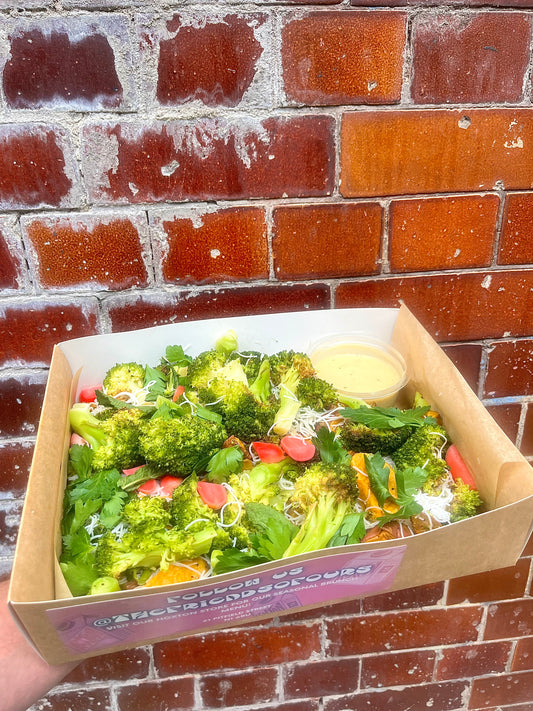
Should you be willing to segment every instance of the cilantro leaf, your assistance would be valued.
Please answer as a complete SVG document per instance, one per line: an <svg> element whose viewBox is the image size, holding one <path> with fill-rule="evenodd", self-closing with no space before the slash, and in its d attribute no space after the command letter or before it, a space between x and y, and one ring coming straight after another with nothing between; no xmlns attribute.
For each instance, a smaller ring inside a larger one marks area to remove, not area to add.
<svg viewBox="0 0 533 711"><path fill-rule="evenodd" d="M396 429L407 426L414 427L422 426L422 424L435 423L435 419L431 417L424 417L429 409L428 405L406 410L401 410L397 408L364 407L354 408L346 408L340 411L340 415L357 423L362 424L375 429Z"/></svg>
<svg viewBox="0 0 533 711"><path fill-rule="evenodd" d="M270 560L275 560L281 558L283 554L298 531L298 527L293 524L279 511L267 505L253 502L245 505L246 514L257 532L252 535L252 540L254 547L260 555L266 556Z"/></svg>
<svg viewBox="0 0 533 711"><path fill-rule="evenodd" d="M127 492L122 489L118 489L114 494L111 499L105 502L100 513L99 520L102 525L109 530L116 526L120 521L123 507L128 496Z"/></svg>
<svg viewBox="0 0 533 711"><path fill-rule="evenodd" d="M396 470L397 497L394 499L401 508L396 512L379 517L379 523L383 524L396 519L408 518L421 512L424 508L414 500L414 496L420 489L425 482L428 476L426 471L419 467Z"/></svg>
<svg viewBox="0 0 533 711"><path fill-rule="evenodd" d="M254 550L246 551L241 551L235 548L228 548L222 551L215 551L212 555L212 559L213 571L218 574L234 571L268 562L271 560L267 557L263 556Z"/></svg>
<svg viewBox="0 0 533 711"><path fill-rule="evenodd" d="M156 400L158 396L164 396L167 388L167 383L165 375L160 369L146 366L145 371L145 377L144 384L147 389L146 401L152 402Z"/></svg>
<svg viewBox="0 0 533 711"><path fill-rule="evenodd" d="M93 450L89 447L85 445L79 445L75 444L70 447L69 452L69 458L68 467L70 476L76 475L80 481L90 476L93 456Z"/></svg>
<svg viewBox="0 0 533 711"><path fill-rule="evenodd" d="M322 461L327 464L338 463L349 463L350 459L350 454L343 447L340 442L336 437L335 433L331 431L326 427L320 427L317 432L315 437L311 438L313 443L319 452Z"/></svg>
<svg viewBox="0 0 533 711"><path fill-rule="evenodd" d="M103 501L108 501L114 496L121 473L116 469L97 472L91 477L80 482L76 482L69 492L71 501L75 502L80 499L86 502L92 500L99 499Z"/></svg>
<svg viewBox="0 0 533 711"><path fill-rule="evenodd" d="M207 474L206 479L211 482L220 483L225 482L230 474L236 474L241 472L243 464L243 453L239 446L223 447L212 456L208 463L206 468Z"/></svg>
<svg viewBox="0 0 533 711"><path fill-rule="evenodd" d="M326 547L333 547L359 543L365 535L364 513L358 513L348 514L343 520L340 527L328 543Z"/></svg>
<svg viewBox="0 0 533 711"><path fill-rule="evenodd" d="M382 456L378 453L370 456L364 455L366 472L369 478L371 488L377 499L381 508L385 502L391 495L389 488L389 484L390 470Z"/></svg>
<svg viewBox="0 0 533 711"><path fill-rule="evenodd" d="M188 366L193 361L192 356L186 355L181 345L175 345L166 347L165 355L161 362L163 365L168 364L179 368Z"/></svg>

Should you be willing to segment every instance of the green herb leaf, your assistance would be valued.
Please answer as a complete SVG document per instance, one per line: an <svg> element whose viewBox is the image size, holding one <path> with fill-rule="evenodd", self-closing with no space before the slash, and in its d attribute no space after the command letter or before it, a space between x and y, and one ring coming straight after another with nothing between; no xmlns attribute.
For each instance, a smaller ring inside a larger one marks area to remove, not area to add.
<svg viewBox="0 0 533 711"><path fill-rule="evenodd" d="M246 513L253 526L258 531L251 536L254 547L260 555L266 556L270 560L275 560L282 557L285 551L298 531L298 527L293 524L279 511L267 505L256 503L247 503L245 507Z"/></svg>
<svg viewBox="0 0 533 711"><path fill-rule="evenodd" d="M395 499L396 503L400 505L400 509L396 512L379 517L379 523L383 524L396 519L408 518L421 512L424 508L414 500L414 496L424 484L428 476L426 471L419 467L396 470L396 482L398 494Z"/></svg>
<svg viewBox="0 0 533 711"><path fill-rule="evenodd" d="M389 482L390 470L382 456L378 452L375 455L364 455L366 472L369 478L371 488L377 499L381 508L385 502L391 495L389 488Z"/></svg>
<svg viewBox="0 0 533 711"><path fill-rule="evenodd" d="M167 385L167 380L164 373L159 369L146 366L145 371L145 376L144 385L148 388L148 392L146 396L146 401L153 402L156 400L158 396L165 396Z"/></svg>
<svg viewBox="0 0 533 711"><path fill-rule="evenodd" d="M207 408L202 406L198 406L194 414L199 418L217 423L221 423L222 419L221 415L212 411Z"/></svg>
<svg viewBox="0 0 533 711"><path fill-rule="evenodd" d="M350 459L350 454L342 446L340 442L336 437L334 432L332 432L326 427L320 427L312 441L319 452L321 459L324 463L349 463Z"/></svg>
<svg viewBox="0 0 533 711"><path fill-rule="evenodd" d="M113 497L117 488L117 484L121 477L121 473L116 469L96 472L93 476L80 482L76 482L69 493L71 500L75 502L80 499L86 502L99 499L103 501L108 501Z"/></svg>
<svg viewBox="0 0 533 711"><path fill-rule="evenodd" d="M135 405L113 397L103 393L103 392L96 390L96 398L99 405L117 410L126 409L133 409L140 410L146 413L151 413L155 408L151 405Z"/></svg>
<svg viewBox="0 0 533 711"><path fill-rule="evenodd" d="M186 367L193 361L192 356L186 355L181 345L175 345L166 347L164 360L162 358L162 364L169 364L175 367Z"/></svg>
<svg viewBox="0 0 533 711"><path fill-rule="evenodd" d="M115 493L112 498L105 502L99 515L100 522L104 527L110 530L120 522L123 507L128 496L127 492L122 489L118 489Z"/></svg>
<svg viewBox="0 0 533 711"><path fill-rule="evenodd" d="M85 445L75 445L70 446L69 453L69 462L68 464L70 476L76 475L80 481L90 476L93 456L93 450L89 447Z"/></svg>
<svg viewBox="0 0 533 711"><path fill-rule="evenodd" d="M348 514L343 520L338 530L328 543L326 547L334 547L343 545L347 545L359 543L364 536L366 531L364 521L364 513L360 513Z"/></svg>
<svg viewBox="0 0 533 711"><path fill-rule="evenodd" d="M216 574L220 574L234 571L268 562L269 558L261 555L255 551L241 551L235 548L229 548L222 551L215 551L212 555L212 560L213 570Z"/></svg>
<svg viewBox="0 0 533 711"><path fill-rule="evenodd" d="M127 476L122 476L118 482L118 486L125 492L131 492L137 489L142 484L151 479L161 477L161 472L156 470L149 465L142 466L133 473Z"/></svg>
<svg viewBox="0 0 533 711"><path fill-rule="evenodd" d="M243 464L243 453L240 447L234 446L230 447L225 447L219 450L216 454L212 456L208 463L206 468L207 474L206 479L211 482L220 483L225 482L230 474L237 474L241 472Z"/></svg>
<svg viewBox="0 0 533 711"><path fill-rule="evenodd" d="M423 406L414 409L402 410L395 408L365 407L353 408L346 408L340 411L340 415L357 423L362 424L375 429L386 429L391 428L395 429L407 426L414 427L429 423L435 423L435 419L431 417L424 417L430 407Z"/></svg>

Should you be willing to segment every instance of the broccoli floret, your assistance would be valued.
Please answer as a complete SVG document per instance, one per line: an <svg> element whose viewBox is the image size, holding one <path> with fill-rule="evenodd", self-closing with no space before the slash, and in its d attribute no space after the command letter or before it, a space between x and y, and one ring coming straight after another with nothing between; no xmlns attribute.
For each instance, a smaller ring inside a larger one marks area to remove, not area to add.
<svg viewBox="0 0 533 711"><path fill-rule="evenodd" d="M270 356L269 357L271 372L271 378L274 385L279 385L287 371L292 368L297 372L299 378L305 378L314 376L316 374L310 358L307 354L290 350L284 350Z"/></svg>
<svg viewBox="0 0 533 711"><path fill-rule="evenodd" d="M309 407L316 411L321 411L333 408L338 402L338 396L332 385L317 376L301 378L296 390L296 397L301 402L302 406Z"/></svg>
<svg viewBox="0 0 533 711"><path fill-rule="evenodd" d="M140 448L140 431L144 421L142 411L134 408L117 410L104 420L100 420L90 413L88 404L75 404L71 409L69 415L71 429L89 443L94 452L92 463L93 469L100 471L114 468L121 469L128 469L143 463L143 458Z"/></svg>
<svg viewBox="0 0 533 711"><path fill-rule="evenodd" d="M428 477L423 487L424 491L430 492L436 484L447 476L448 470L443 455L444 450L449 440L447 433L443 427L432 423L428 423L416 428L406 441L391 456L397 469L422 468L427 472Z"/></svg>
<svg viewBox="0 0 533 711"><path fill-rule="evenodd" d="M144 530L165 528L170 525L171 516L165 498L158 496L135 496L125 505L122 513L124 521L128 524L129 527L137 529L144 528Z"/></svg>
<svg viewBox="0 0 533 711"><path fill-rule="evenodd" d="M183 475L188 475L205 465L208 461L222 445L228 435L222 424L203 419L195 415L187 414L179 417L169 419L163 418L152 418L142 428L140 438L141 450L146 462L158 470Z"/></svg>
<svg viewBox="0 0 533 711"><path fill-rule="evenodd" d="M216 377L219 371L223 368L227 361L227 357L225 353L212 349L203 352L196 356L188 367L187 374L190 384L193 389L197 389L207 387L212 379Z"/></svg>
<svg viewBox="0 0 533 711"><path fill-rule="evenodd" d="M353 512L357 502L358 492L356 477L348 464L328 464L320 462L310 466L295 483L295 490L289 501L305 515L299 530L283 554L284 558L290 556L325 548L339 528L347 515Z"/></svg>
<svg viewBox="0 0 533 711"><path fill-rule="evenodd" d="M145 379L145 368L141 365L135 362L117 364L107 371L103 381L103 387L107 395L114 397L121 393L133 393L143 388Z"/></svg>
<svg viewBox="0 0 533 711"><path fill-rule="evenodd" d="M179 529L184 529L193 522L200 519L210 521L214 523L219 520L218 514L204 503L197 491L198 477L191 473L173 492L169 506L172 525Z"/></svg>
<svg viewBox="0 0 533 711"><path fill-rule="evenodd" d="M279 407L275 415L273 430L276 435L281 436L285 435L289 431L296 416L301 406L301 403L296 394L300 381L300 377L296 368L291 367L281 377L279 388Z"/></svg>
<svg viewBox="0 0 533 711"><path fill-rule="evenodd" d="M134 529L130 530L119 540L110 532L106 533L98 542L95 553L95 563L96 569L101 576L112 576L116 578L129 569L134 568L156 568L167 569L169 564L176 561L195 558L208 553L217 534L215 527L211 524L203 522L184 531L175 528L152 530L148 536L144 531L139 532Z"/></svg>
<svg viewBox="0 0 533 711"><path fill-rule="evenodd" d="M339 428L338 433L339 439L343 447L352 452L376 453L378 452L385 456L389 455L403 445L413 432L413 428L407 426L396 428L382 428L384 429L373 428L361 423L354 422L350 420L345 420Z"/></svg>
<svg viewBox="0 0 533 711"><path fill-rule="evenodd" d="M235 474L229 477L228 482L238 499L243 504L253 502L272 506L273 508L282 509L285 502L291 493L291 489L280 486L280 480L285 479L290 472L296 468L295 463L288 457L279 462L273 463L261 463L256 465L251 469L239 475ZM229 506L230 512L235 507Z"/></svg>
<svg viewBox="0 0 533 711"><path fill-rule="evenodd" d="M224 354L228 356L232 353L238 349L238 340L237 335L233 329L228 329L222 336L218 338L215 344L215 350Z"/></svg>
<svg viewBox="0 0 533 711"><path fill-rule="evenodd" d="M454 484L453 489L453 493L454 497L450 505L451 522L455 522L476 515L481 507L483 503L477 490L472 488L466 484L461 479L457 479Z"/></svg>
<svg viewBox="0 0 533 711"><path fill-rule="evenodd" d="M257 378L261 364L265 358L264 354L258 351L249 350L232 353L230 357L232 359L236 359L240 362L249 381L250 382Z"/></svg>

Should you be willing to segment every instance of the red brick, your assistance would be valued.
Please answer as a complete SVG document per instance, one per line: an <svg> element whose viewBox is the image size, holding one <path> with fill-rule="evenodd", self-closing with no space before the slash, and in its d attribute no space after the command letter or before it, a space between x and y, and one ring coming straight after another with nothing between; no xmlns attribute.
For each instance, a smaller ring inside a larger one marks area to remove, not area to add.
<svg viewBox="0 0 533 711"><path fill-rule="evenodd" d="M80 302L36 301L6 304L0 311L2 318L0 322L0 364L22 364L38 366L48 365L51 358L53 345L64 340L96 334L98 321L96 299Z"/></svg>
<svg viewBox="0 0 533 711"><path fill-rule="evenodd" d="M118 705L121 711L139 711L139 709L156 709L160 711L169 711L195 708L194 693L194 682L192 678L179 678L159 681L143 682L131 685L118 687L117 694Z"/></svg>
<svg viewBox="0 0 533 711"><path fill-rule="evenodd" d="M468 709L485 709L490 706L505 704L515 704L523 702L531 702L531 691L533 688L533 672L523 672L519 673L495 677L495 676L473 680L472 689Z"/></svg>
<svg viewBox="0 0 533 711"><path fill-rule="evenodd" d="M371 655L362 657L361 685L363 689L419 684L431 681L435 662L436 652L427 650L418 650L393 654L388 659L382 655Z"/></svg>
<svg viewBox="0 0 533 711"><path fill-rule="evenodd" d="M404 13L391 13L341 12L329 11L309 14L288 22L282 30L282 61L285 92L288 99L309 105L377 104L400 102L406 17Z"/></svg>
<svg viewBox="0 0 533 711"><path fill-rule="evenodd" d="M300 286L258 286L250 288L223 289L210 291L184 293L170 296L150 298L137 295L108 301L109 316L111 320L113 331L123 331L174 322L256 314L321 309L330 307L330 294L328 285Z"/></svg>
<svg viewBox="0 0 533 711"><path fill-rule="evenodd" d="M0 289L18 289L24 286L24 275L25 265L23 265L23 249L20 237L14 233L12 220L0 218Z"/></svg>
<svg viewBox="0 0 533 711"><path fill-rule="evenodd" d="M487 572L460 577L449 581L447 600L448 605L467 602L478 603L515 598L520 598L524 595L529 575L530 561L523 559L518 561L517 565Z"/></svg>
<svg viewBox="0 0 533 711"><path fill-rule="evenodd" d="M56 693L52 693L40 700L36 707L43 709L52 709L55 711L70 711L85 708L94 711L106 711L111 708L110 694L108 689L97 688L85 689L76 690L61 690Z"/></svg>
<svg viewBox="0 0 533 711"><path fill-rule="evenodd" d="M172 34L171 38L160 40L159 47L157 98L164 105L179 105L197 99L209 106L237 106L254 79L256 64L264 50L256 36L256 30L264 24L267 15L255 13L246 15L228 14L215 21L207 20L199 26L188 24L186 16L176 15L167 24L167 32Z"/></svg>
<svg viewBox="0 0 533 711"><path fill-rule="evenodd" d="M116 290L134 287L146 287L148 283L148 273L143 257L142 236L147 237L146 219L141 215L133 217L107 217L94 215L77 217L66 216L45 216L24 221L24 232L31 248L39 281L44 288L65 287L98 288Z"/></svg>
<svg viewBox="0 0 533 711"><path fill-rule="evenodd" d="M261 711L317 711L322 708L320 704L320 699L307 699L304 701L290 701L283 703L277 703L274 705L261 705Z"/></svg>
<svg viewBox="0 0 533 711"><path fill-rule="evenodd" d="M259 671L255 669L242 672L224 674L223 672L219 672L215 675L202 675L199 683L201 696L204 708L227 708L232 706L251 705L273 701L277 700L277 683L278 673L277 669L263 666Z"/></svg>
<svg viewBox="0 0 533 711"><path fill-rule="evenodd" d="M44 206L69 207L76 203L77 195L73 181L75 173L71 148L64 131L56 126L46 126L38 124L11 124L0 127L0 209L33 208Z"/></svg>
<svg viewBox="0 0 533 711"><path fill-rule="evenodd" d="M0 509L0 574L11 571L11 560L14 554L17 537L21 518L23 503L23 499L10 499L2 502Z"/></svg>
<svg viewBox="0 0 533 711"><path fill-rule="evenodd" d="M361 613L361 599L353 599L345 602L328 605L308 610L300 611L285 615L280 619L280 624L300 622L307 620L312 620L321 619L325 617L333 617L339 615L357 615Z"/></svg>
<svg viewBox="0 0 533 711"><path fill-rule="evenodd" d="M502 184L507 189L529 189L533 181L533 111L522 108L447 110L369 111L346 113L342 117L341 140L341 193L347 197L489 190Z"/></svg>
<svg viewBox="0 0 533 711"><path fill-rule="evenodd" d="M0 379L0 400L2 404L0 411L0 436L12 437L34 435L36 434L45 388L47 376L46 372L26 375L21 374L16 377L5 377Z"/></svg>
<svg viewBox="0 0 533 711"><path fill-rule="evenodd" d="M446 354L451 360L473 390L476 394L478 390L481 363L482 347L476 344L456 344L454 345L446 345L443 349Z"/></svg>
<svg viewBox="0 0 533 711"><path fill-rule="evenodd" d="M489 606L485 630L483 636L485 640L519 637L533 635L533 598L506 602L500 602Z"/></svg>
<svg viewBox="0 0 533 711"><path fill-rule="evenodd" d="M528 15L503 12L470 14L437 11L420 15L415 22L413 37L413 77L411 91L415 103L493 103L519 102L522 97L524 76L527 71L531 25Z"/></svg>
<svg viewBox="0 0 533 711"><path fill-rule="evenodd" d="M529 637L518 640L516 646L512 661L511 671L524 671L533 669L533 637Z"/></svg>
<svg viewBox="0 0 533 711"><path fill-rule="evenodd" d="M490 414L508 437L509 437L514 444L517 438L522 406L520 404L500 405L493 405L487 404L486 408Z"/></svg>
<svg viewBox="0 0 533 711"><path fill-rule="evenodd" d="M276 628L268 627L253 629L246 628L185 638L177 641L160 643L154 647L154 660L160 676L169 676L175 674L176 667L183 673L203 673L216 670L270 665L299 660L308 659L320 650L320 625L296 625Z"/></svg>
<svg viewBox="0 0 533 711"><path fill-rule="evenodd" d="M482 196L464 196L393 201L390 207L389 239L390 243L390 266L392 272L423 271L488 266L491 262L499 204L499 198L493 194Z"/></svg>
<svg viewBox="0 0 533 711"><path fill-rule="evenodd" d="M510 642L500 642L496 643L476 643L457 647L443 648L440 653L435 676L436 680L449 680L474 677L488 674L505 672L507 664L512 647Z"/></svg>
<svg viewBox="0 0 533 711"><path fill-rule="evenodd" d="M444 591L444 583L434 583L425 585L363 598L362 603L362 609L364 613L373 612L389 611L410 609L436 605L442 600Z"/></svg>
<svg viewBox="0 0 533 711"><path fill-rule="evenodd" d="M526 340L506 341L491 344L488 357L488 369L484 387L484 397L501 397L533 394L533 340L525 339Z"/></svg>
<svg viewBox="0 0 533 711"><path fill-rule="evenodd" d="M498 263L503 265L514 264L529 264L533 262L533 243L531 239L530 226L533 220L533 193L507 194L505 205L500 242L498 252Z"/></svg>
<svg viewBox="0 0 533 711"><path fill-rule="evenodd" d="M382 209L378 204L370 203L352 204L341 204L283 207L274 210L274 226L273 247L275 276L280 279L304 279L321 277L325 278L377 273L378 269L382 223Z"/></svg>
<svg viewBox="0 0 533 711"><path fill-rule="evenodd" d="M33 442L21 441L16 442L4 442L0 443L0 493L6 494L11 497L15 497L23 495L25 491L32 459L34 446Z"/></svg>
<svg viewBox="0 0 533 711"><path fill-rule="evenodd" d="M425 684L390 690L379 690L363 692L324 700L324 711L392 711L425 711L429 708L433 708L439 711L455 711L463 708L463 696L467 687L464 682L445 682L437 684Z"/></svg>
<svg viewBox="0 0 533 711"><path fill-rule="evenodd" d="M163 234L158 246L160 251L156 256L156 263L160 263L163 280L169 283L196 284L269 278L268 249L264 209L252 207L222 209L214 212L187 210L154 218L154 222Z"/></svg>
<svg viewBox="0 0 533 711"><path fill-rule="evenodd" d="M324 660L314 660L285 667L284 686L285 698L319 697L333 695L345 694L354 691L358 686L360 663L357 659L328 659Z"/></svg>
<svg viewBox="0 0 533 711"><path fill-rule="evenodd" d="M349 619L335 619L326 621L326 628L329 645L329 656L342 656L390 650L413 648L420 646L431 646L473 641L477 639L477 626L481 619L481 610L477 608L442 609L407 611L391 613L383 615L370 615Z"/></svg>
<svg viewBox="0 0 533 711"><path fill-rule="evenodd" d="M166 201L315 196L331 194L333 186L334 157L333 136L333 119L329 117L304 115L295 117L270 117L262 121L236 119L231 123L221 119L198 119L193 122L177 121L147 126L138 124L92 125L84 130L84 158L90 194L93 201L142 203Z"/></svg>
<svg viewBox="0 0 533 711"><path fill-rule="evenodd" d="M104 655L82 661L76 668L65 677L64 683L76 684L99 681L107 682L111 679L120 680L142 679L148 676L150 669L150 656L147 648L138 648Z"/></svg>
<svg viewBox="0 0 533 711"><path fill-rule="evenodd" d="M527 405L523 432L520 449L524 456L533 456L533 405L529 402Z"/></svg>
<svg viewBox="0 0 533 711"><path fill-rule="evenodd" d="M524 270L437 275L433 276L378 279L349 283L342 283L337 287L335 303L337 308L356 307L397 307L403 301L439 342L470 340L511 336L529 335L533 329L533 312L529 305L533 286L533 275Z"/></svg>
<svg viewBox="0 0 533 711"><path fill-rule="evenodd" d="M475 7L479 6L490 7L521 7L530 8L530 0L451 0L449 6L468 7ZM385 7L408 6L435 6L435 0L350 0L351 6Z"/></svg>
<svg viewBox="0 0 533 711"><path fill-rule="evenodd" d="M84 37L76 36L80 28L72 27L70 36L67 29L61 29L51 25L44 31L35 26L29 29L16 26L10 35L9 56L3 72L3 87L8 107L18 109L34 109L63 104L87 108L87 104L93 104L100 108L117 108L122 104L123 89L115 67L114 53L107 36L86 26Z"/></svg>

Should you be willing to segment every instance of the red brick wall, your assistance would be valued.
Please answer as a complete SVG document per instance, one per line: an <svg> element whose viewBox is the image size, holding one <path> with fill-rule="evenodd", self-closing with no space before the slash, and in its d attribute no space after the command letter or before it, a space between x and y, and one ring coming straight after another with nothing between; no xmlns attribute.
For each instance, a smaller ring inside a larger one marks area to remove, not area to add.
<svg viewBox="0 0 533 711"><path fill-rule="evenodd" d="M528 459L533 462L533 190L532 17L530 0L477 0L439 4L437 0L258 0L254 3L148 2L141 0L22 0L15 4L0 0L0 399L0 575L8 575L53 343L84 335L215 316L306 309L407 304L445 348L489 410ZM118 711L231 708L288 711L332 711L348 709L532 711L533 707L532 543L516 567L335 606L323 610L94 659L83 664L49 695L45 708Z"/></svg>

